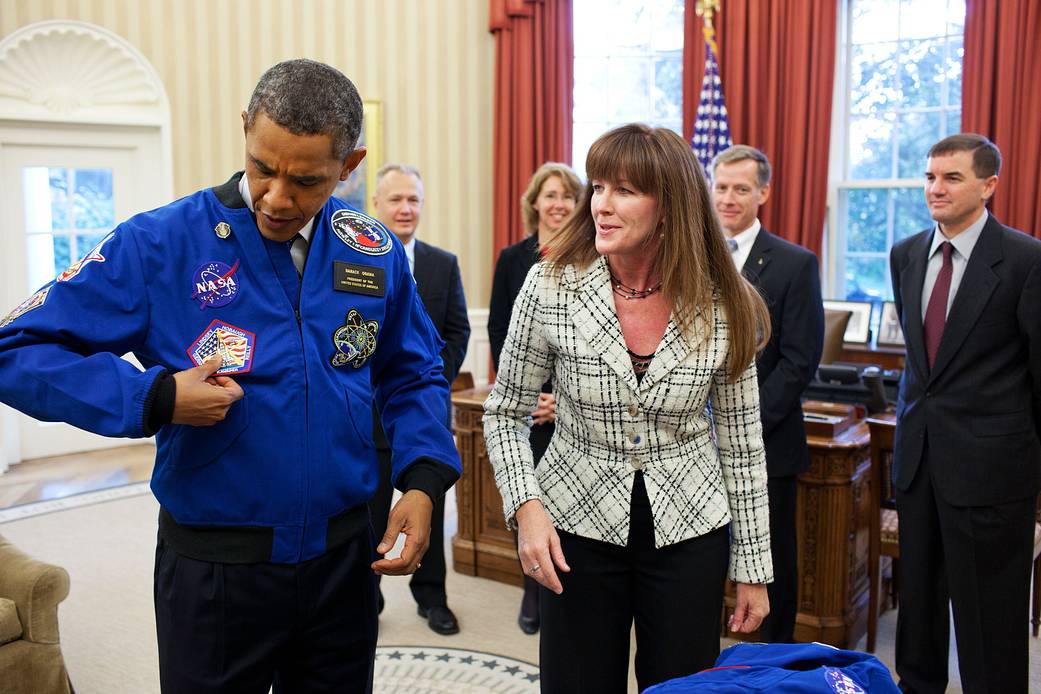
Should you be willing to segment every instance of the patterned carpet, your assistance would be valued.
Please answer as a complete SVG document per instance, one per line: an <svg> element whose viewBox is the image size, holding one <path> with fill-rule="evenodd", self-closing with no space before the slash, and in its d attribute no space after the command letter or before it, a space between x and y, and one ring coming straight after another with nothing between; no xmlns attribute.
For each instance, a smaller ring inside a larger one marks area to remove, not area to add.
<svg viewBox="0 0 1041 694"><path fill-rule="evenodd" d="M538 667L533 664L503 656L470 650L435 646L380 646L376 652L374 694L430 694L441 693L464 694L526 694L539 692Z"/></svg>

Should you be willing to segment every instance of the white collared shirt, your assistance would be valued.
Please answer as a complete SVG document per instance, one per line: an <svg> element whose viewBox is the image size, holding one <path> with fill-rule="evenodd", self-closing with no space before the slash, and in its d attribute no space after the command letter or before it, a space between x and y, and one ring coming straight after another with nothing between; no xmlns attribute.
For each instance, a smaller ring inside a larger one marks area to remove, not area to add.
<svg viewBox="0 0 1041 694"><path fill-rule="evenodd" d="M731 253L738 271L741 272L753 246L761 227L760 221L757 217L749 228L730 238L737 243L737 249Z"/></svg>
<svg viewBox="0 0 1041 694"><path fill-rule="evenodd" d="M415 244L416 240L414 234L411 239L406 243L403 244L409 264L410 272L414 278L415 256Z"/></svg>
<svg viewBox="0 0 1041 694"><path fill-rule="evenodd" d="M985 208L979 218L971 225L952 239L947 239L939 229L938 224L934 228L932 242L930 247L922 293L921 313L923 325L930 297L943 263L943 255L939 248L944 241L949 241L952 246L952 275L945 316L948 314L955 298L970 257L988 217L988 213Z"/></svg>

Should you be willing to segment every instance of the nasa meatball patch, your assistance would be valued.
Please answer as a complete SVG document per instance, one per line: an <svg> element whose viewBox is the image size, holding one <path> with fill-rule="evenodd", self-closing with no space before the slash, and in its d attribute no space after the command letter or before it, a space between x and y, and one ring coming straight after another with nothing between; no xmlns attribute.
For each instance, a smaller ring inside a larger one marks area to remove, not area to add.
<svg viewBox="0 0 1041 694"><path fill-rule="evenodd" d="M220 261L208 261L197 268L192 277L192 291L191 298L198 303L200 310L208 308L218 308L226 306L237 298L239 287L235 275L239 267L239 261L237 260L230 266Z"/></svg>
<svg viewBox="0 0 1041 694"><path fill-rule="evenodd" d="M332 228L339 239L348 246L355 250L368 255L384 255L392 248L391 234L374 219L364 214L348 209L337 210L332 216L331 221Z"/></svg>
<svg viewBox="0 0 1041 694"><path fill-rule="evenodd" d="M256 339L255 334L219 320L214 320L186 351L194 365L198 366L204 363L215 354L219 354L222 360L221 367L216 371L216 375L226 375L247 373L251 370Z"/></svg>

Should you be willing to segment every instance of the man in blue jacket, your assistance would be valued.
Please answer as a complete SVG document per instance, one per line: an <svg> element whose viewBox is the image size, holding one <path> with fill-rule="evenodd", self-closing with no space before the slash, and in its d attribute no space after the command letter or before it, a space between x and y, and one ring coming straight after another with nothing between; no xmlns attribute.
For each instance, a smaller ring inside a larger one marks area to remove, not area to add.
<svg viewBox="0 0 1041 694"><path fill-rule="evenodd" d="M380 223L330 196L364 157L365 149L356 147L362 122L362 101L350 80L329 65L294 59L274 66L262 76L243 115L247 168L226 183L129 219L79 262L18 306L0 322L0 399L39 420L61 420L103 435L125 437L157 436L157 452L151 487L161 506L155 573L155 603L163 692L255 691L370 692L377 625L375 573L413 573L428 544L432 503L459 477L460 463L447 422L448 386L439 355L442 345L419 300L402 247ZM374 548L366 506L379 478L372 435L372 402L379 409L393 451L392 479L404 495L390 514L387 531ZM374 552L388 552L401 531L407 537L401 556L373 562ZM145 371L118 357L133 351Z"/></svg>

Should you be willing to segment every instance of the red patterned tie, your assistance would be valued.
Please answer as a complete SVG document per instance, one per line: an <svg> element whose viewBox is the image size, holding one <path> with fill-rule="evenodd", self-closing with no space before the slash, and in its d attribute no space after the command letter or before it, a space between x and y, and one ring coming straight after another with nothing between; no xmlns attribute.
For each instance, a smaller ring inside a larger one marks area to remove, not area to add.
<svg viewBox="0 0 1041 694"><path fill-rule="evenodd" d="M924 336L929 368L933 366L944 331L949 294L953 270L951 255L953 246L945 241L939 246L943 253L943 261L941 269L936 279L927 307L924 323Z"/></svg>

